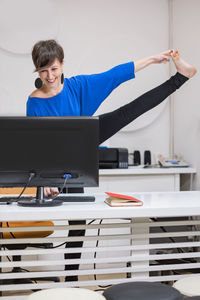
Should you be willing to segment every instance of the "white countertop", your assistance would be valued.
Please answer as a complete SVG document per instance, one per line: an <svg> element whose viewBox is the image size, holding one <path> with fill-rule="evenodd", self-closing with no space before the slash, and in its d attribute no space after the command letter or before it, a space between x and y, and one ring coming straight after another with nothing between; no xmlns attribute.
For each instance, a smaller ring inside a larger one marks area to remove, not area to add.
<svg viewBox="0 0 200 300"><path fill-rule="evenodd" d="M128 195L132 195L137 198L142 200L144 204L140 207L110 207L106 204L104 202L106 195L101 193L95 194L96 200L92 203L65 203L61 206L55 207L21 207L14 203L10 205L0 205L0 221L6 221L47 220L59 220L68 219L75 220L84 219L127 218L147 217L192 216L200 215L200 191L186 191L182 192L163 192L141 193L128 193Z"/></svg>
<svg viewBox="0 0 200 300"><path fill-rule="evenodd" d="M178 167L165 168L157 167L153 168L150 167L144 168L143 164L139 166L130 166L129 168L125 169L101 169L99 170L99 174L100 176L121 175L137 175L162 174L192 174L196 173L196 169L192 167Z"/></svg>

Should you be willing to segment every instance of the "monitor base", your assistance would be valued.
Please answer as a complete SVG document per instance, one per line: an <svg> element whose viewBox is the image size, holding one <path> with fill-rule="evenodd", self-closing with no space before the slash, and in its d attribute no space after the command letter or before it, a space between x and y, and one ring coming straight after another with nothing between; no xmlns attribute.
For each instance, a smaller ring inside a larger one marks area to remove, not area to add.
<svg viewBox="0 0 200 300"><path fill-rule="evenodd" d="M52 207L59 206L63 204L63 202L62 200L54 199L36 199L37 198L29 200L24 199L18 200L17 203L19 206L30 207Z"/></svg>
<svg viewBox="0 0 200 300"><path fill-rule="evenodd" d="M44 196L44 188L42 187L37 187L37 190L36 197L31 199L26 198L24 199L19 199L17 202L17 203L19 206L30 207L52 207L59 206L63 204L63 201L58 199L54 199L54 196L52 199L50 198L45 199Z"/></svg>

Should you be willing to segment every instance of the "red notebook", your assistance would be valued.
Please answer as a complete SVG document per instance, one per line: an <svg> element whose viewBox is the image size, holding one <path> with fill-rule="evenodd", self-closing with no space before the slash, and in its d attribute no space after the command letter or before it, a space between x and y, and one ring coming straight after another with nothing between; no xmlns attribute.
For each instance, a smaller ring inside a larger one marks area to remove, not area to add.
<svg viewBox="0 0 200 300"><path fill-rule="evenodd" d="M118 207L137 206L142 206L143 204L143 202L141 200L134 197L121 194L120 194L105 192L109 197L105 199L105 203L109 205L110 206L114 207Z"/></svg>

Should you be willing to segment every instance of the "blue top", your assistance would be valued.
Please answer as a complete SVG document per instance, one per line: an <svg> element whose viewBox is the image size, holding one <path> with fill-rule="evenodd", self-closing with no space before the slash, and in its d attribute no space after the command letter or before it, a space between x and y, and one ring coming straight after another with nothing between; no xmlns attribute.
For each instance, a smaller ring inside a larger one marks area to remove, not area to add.
<svg viewBox="0 0 200 300"><path fill-rule="evenodd" d="M113 68L108 71L99 74L87 75L80 75L73 77L64 79L64 83L63 88L61 92L55 96L47 98L29 97L27 103L27 116L89 116L93 115L100 105L117 86L126 81L135 77L134 70L134 65L133 61L128 63L122 64Z"/></svg>

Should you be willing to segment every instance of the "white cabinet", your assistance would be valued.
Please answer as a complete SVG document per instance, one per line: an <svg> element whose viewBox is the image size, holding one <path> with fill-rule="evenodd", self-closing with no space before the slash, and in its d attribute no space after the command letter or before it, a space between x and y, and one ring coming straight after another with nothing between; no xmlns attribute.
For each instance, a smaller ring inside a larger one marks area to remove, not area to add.
<svg viewBox="0 0 200 300"><path fill-rule="evenodd" d="M85 188L85 193L106 192L104 191L113 192L143 192L166 191L180 191L180 183L181 175L187 174L188 185L188 189L192 189L192 182L193 176L196 172L195 168L151 168L135 167L125 169L99 169L99 188Z"/></svg>

